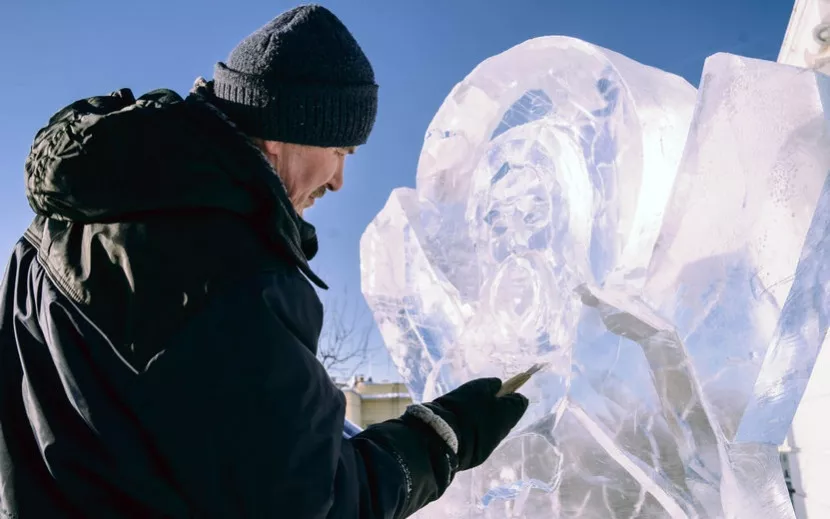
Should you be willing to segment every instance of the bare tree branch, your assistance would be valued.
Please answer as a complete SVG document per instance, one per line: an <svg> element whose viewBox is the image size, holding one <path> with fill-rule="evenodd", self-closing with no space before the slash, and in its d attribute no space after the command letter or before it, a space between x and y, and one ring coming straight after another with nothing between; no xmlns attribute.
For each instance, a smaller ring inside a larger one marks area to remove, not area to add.
<svg viewBox="0 0 830 519"><path fill-rule="evenodd" d="M318 343L318 358L326 370L332 375L336 375L347 378L353 375L367 363L369 351L369 338L373 328L373 324L364 306L358 301L353 301L344 293L341 297L333 296L324 301L324 323Z"/></svg>

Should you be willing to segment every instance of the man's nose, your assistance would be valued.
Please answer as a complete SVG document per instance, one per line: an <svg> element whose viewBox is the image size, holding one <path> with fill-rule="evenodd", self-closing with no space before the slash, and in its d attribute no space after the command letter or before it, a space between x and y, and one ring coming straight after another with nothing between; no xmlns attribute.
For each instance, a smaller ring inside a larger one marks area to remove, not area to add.
<svg viewBox="0 0 830 519"><path fill-rule="evenodd" d="M327 189L331 191L337 191L342 188L344 180L343 171L344 167L343 162L341 162L335 174L332 178L327 185Z"/></svg>

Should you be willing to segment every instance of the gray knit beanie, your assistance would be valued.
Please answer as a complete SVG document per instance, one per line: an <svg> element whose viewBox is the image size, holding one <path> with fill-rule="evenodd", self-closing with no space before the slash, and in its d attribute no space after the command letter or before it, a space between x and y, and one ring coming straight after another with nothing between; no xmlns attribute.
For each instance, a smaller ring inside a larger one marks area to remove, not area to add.
<svg viewBox="0 0 830 519"><path fill-rule="evenodd" d="M324 7L311 5L295 8L282 14L243 40L231 53L226 64L221 62L216 65L214 77L214 92L219 106L238 127L250 136L262 139L324 147L344 147L362 145L368 138L376 118L378 89L371 64L349 31L337 17Z"/></svg>

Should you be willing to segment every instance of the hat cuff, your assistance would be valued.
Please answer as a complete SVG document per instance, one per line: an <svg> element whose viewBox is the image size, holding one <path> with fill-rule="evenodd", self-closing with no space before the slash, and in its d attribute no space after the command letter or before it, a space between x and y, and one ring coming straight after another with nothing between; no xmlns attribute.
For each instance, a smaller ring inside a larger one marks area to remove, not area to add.
<svg viewBox="0 0 830 519"><path fill-rule="evenodd" d="M376 119L378 86L373 84L358 85L279 83L265 85L261 78L234 71L221 63L216 66L214 77L214 94L218 100L217 104L239 128L250 136L268 140L323 147L344 147L361 145L366 142Z"/></svg>

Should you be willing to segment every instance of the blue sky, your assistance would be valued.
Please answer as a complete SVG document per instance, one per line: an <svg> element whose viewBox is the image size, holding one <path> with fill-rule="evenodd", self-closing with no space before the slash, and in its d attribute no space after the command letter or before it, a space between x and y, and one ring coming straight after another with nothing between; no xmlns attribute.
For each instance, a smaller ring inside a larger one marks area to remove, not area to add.
<svg viewBox="0 0 830 519"><path fill-rule="evenodd" d="M345 187L339 193L327 196L305 216L318 227L322 249L312 265L331 285L334 293L363 305L359 290L359 237L395 186L414 186L415 170L426 127L450 89L481 61L532 37L559 34L580 38L682 76L697 86L704 59L715 52L723 51L775 61L794 3L790 0L512 0L375 0L322 1L347 24L373 63L380 88L379 116L371 141L347 162ZM214 62L224 60L239 40L295 3L257 0L234 3L208 0L150 0L129 4L90 0L59 2L52 0L8 0L0 4L0 48L4 69L0 76L0 254L5 257L32 217L23 192L23 164L35 132L61 107L77 99L129 87L137 94L162 86L185 93L198 75L211 78ZM375 376L389 376L387 355L379 353L373 356Z"/></svg>

